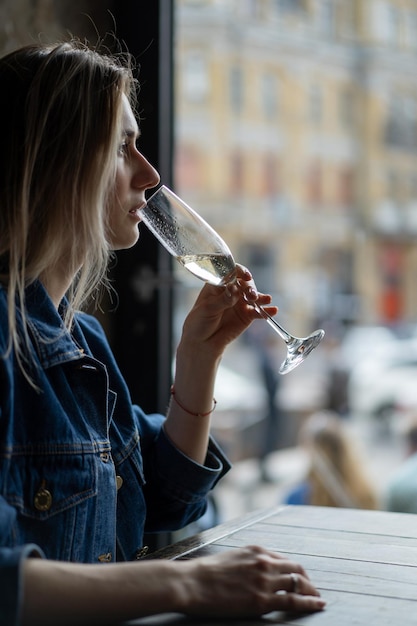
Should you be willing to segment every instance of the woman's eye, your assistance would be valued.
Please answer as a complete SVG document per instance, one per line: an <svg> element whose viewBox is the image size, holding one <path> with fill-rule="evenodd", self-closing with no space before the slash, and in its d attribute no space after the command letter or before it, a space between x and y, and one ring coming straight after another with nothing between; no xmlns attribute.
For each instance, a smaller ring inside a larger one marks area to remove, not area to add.
<svg viewBox="0 0 417 626"><path fill-rule="evenodd" d="M119 156L123 156L127 155L129 148L129 143L125 142L123 142L123 143L119 145L118 152Z"/></svg>

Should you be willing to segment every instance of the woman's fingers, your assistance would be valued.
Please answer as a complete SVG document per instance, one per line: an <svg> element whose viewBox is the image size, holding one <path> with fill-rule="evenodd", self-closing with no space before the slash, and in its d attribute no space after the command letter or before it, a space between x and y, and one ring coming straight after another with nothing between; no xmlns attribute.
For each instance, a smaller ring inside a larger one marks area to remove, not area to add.
<svg viewBox="0 0 417 626"><path fill-rule="evenodd" d="M250 270L241 264L237 263L236 266L236 274L237 278L246 281L253 281L253 278L251 273Z"/></svg>
<svg viewBox="0 0 417 626"><path fill-rule="evenodd" d="M282 575L280 578L278 592L283 592L301 595L321 596L317 590L307 577L292 571L289 575Z"/></svg>
<svg viewBox="0 0 417 626"><path fill-rule="evenodd" d="M197 573L193 578L196 582L199 601L197 606L188 607L188 613L238 617L259 616L275 611L318 611L324 609L325 603L300 564L289 560L283 556L258 546L247 546L247 547L192 561L187 562L187 567L196 568Z"/></svg>
<svg viewBox="0 0 417 626"><path fill-rule="evenodd" d="M271 315L275 315L278 311L278 307L271 305L272 299L270 295L258 292L255 282L250 271L239 263L237 266L237 272L238 284L233 287L244 294L244 298L248 303L257 302L258 305L266 308L267 312Z"/></svg>
<svg viewBox="0 0 417 626"><path fill-rule="evenodd" d="M286 593L284 594L278 594L271 610L272 611L290 611L307 612L323 610L327 603L321 598L314 595L302 595L291 593Z"/></svg>

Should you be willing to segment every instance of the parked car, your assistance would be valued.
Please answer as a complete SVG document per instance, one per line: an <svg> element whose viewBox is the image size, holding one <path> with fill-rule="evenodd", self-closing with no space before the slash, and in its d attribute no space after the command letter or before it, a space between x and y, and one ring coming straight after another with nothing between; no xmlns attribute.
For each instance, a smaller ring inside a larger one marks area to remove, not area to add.
<svg viewBox="0 0 417 626"><path fill-rule="evenodd" d="M357 325L347 330L340 344L338 357L341 367L347 371L351 371L366 360L378 358L381 354L388 353L397 341L396 336L392 330L385 326L373 325Z"/></svg>
<svg viewBox="0 0 417 626"><path fill-rule="evenodd" d="M367 418L375 420L384 428L391 428L393 420L397 416L399 411L417 409L417 339L397 339L387 344L373 356L369 355L353 367L348 378L348 401L350 414L354 418Z"/></svg>

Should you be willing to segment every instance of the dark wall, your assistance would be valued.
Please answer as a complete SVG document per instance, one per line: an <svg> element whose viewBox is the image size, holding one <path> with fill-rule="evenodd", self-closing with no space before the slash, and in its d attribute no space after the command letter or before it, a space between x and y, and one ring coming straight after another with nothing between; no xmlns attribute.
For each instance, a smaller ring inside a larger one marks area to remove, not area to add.
<svg viewBox="0 0 417 626"><path fill-rule="evenodd" d="M119 252L114 274L120 301L111 323L111 334L114 351L131 391L133 400L139 402L146 411L165 411L169 397L169 387L171 379L172 342L171 331L172 307L172 260L142 225L139 244L129 251ZM172 124L173 116L172 91L172 0L152 1L120 1L115 15L118 31L140 66L139 73L140 88L139 101L141 136L140 149L148 159L158 170L164 183L170 185L172 181Z"/></svg>

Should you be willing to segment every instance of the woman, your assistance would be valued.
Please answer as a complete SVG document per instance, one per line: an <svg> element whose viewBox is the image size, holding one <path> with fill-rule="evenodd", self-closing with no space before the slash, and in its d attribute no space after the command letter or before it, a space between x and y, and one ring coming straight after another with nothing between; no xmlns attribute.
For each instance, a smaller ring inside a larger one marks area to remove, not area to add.
<svg viewBox="0 0 417 626"><path fill-rule="evenodd" d="M105 280L110 251L129 248L137 242L145 192L159 183L159 175L136 148L139 132L134 114L135 83L128 65L73 42L51 46L38 45L20 49L0 60L2 138L0 148L0 625L95 623L170 611L192 614L258 615L276 609L318 610L324 605L301 566L258 547L184 563L141 561L143 531L156 532L178 528L199 517L205 510L207 494L230 466L209 435L215 373L225 347L246 329L257 315L235 288L225 290L205 285L185 322L177 353L172 400L166 416L146 415L132 402L101 328L95 318L77 311ZM276 314L268 295L257 294L249 271L239 267L239 279L246 296Z"/></svg>
<svg viewBox="0 0 417 626"><path fill-rule="evenodd" d="M309 416L301 428L299 435L300 446L305 450L308 460L308 467L306 478L298 485L294 487L286 497L286 503L293 504L370 509L376 509L378 505L376 493L367 474L366 466L358 452L356 443L350 436L345 424L338 414L331 411L319 411Z"/></svg>

